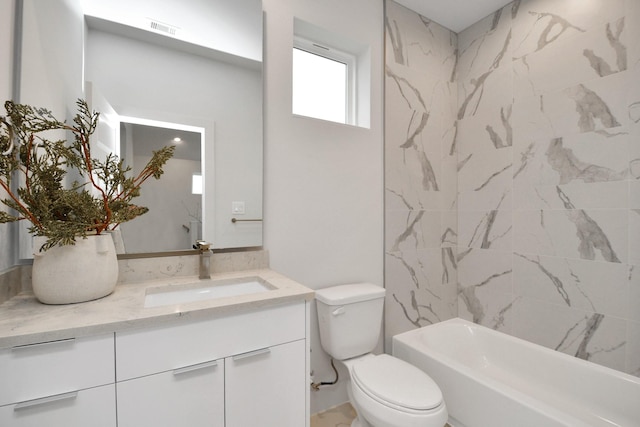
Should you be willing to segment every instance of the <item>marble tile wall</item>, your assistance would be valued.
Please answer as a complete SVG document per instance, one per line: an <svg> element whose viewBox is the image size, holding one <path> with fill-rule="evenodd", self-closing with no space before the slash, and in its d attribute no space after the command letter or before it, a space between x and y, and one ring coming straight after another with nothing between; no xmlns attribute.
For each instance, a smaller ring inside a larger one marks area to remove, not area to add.
<svg viewBox="0 0 640 427"><path fill-rule="evenodd" d="M391 1L387 1L385 27L386 64L385 76L385 285L387 290L385 320L385 336L388 351L390 337L410 329L455 317L457 313L457 279L455 251L457 234L456 201L456 143L457 86L455 75L457 37L455 33Z"/></svg>
<svg viewBox="0 0 640 427"><path fill-rule="evenodd" d="M391 1L387 1L386 38L386 185L386 337L419 326L459 316L560 351L640 376L640 42L640 0L522 0L511 3L457 35Z"/></svg>
<svg viewBox="0 0 640 427"><path fill-rule="evenodd" d="M526 0L514 2L458 34L458 200L458 315L533 342L640 376L640 174L640 54L640 3L636 0L593 0L578 3L570 0Z"/></svg>

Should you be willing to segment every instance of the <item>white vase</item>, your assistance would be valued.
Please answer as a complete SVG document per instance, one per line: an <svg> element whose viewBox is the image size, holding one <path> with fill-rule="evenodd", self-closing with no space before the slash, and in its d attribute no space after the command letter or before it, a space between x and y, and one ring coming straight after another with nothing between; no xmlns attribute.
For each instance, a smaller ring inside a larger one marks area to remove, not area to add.
<svg viewBox="0 0 640 427"><path fill-rule="evenodd" d="M38 251L46 241L46 237L34 237L34 260L32 274L32 283L33 291L37 299L46 304L66 304L84 302L104 297L113 292L118 278L118 263L113 240L109 233L89 236L85 239L80 237L76 239L75 245L55 246L43 252Z"/></svg>
<svg viewBox="0 0 640 427"><path fill-rule="evenodd" d="M113 240L116 254L125 254L126 250L120 228L116 229L107 231L107 233L111 235Z"/></svg>

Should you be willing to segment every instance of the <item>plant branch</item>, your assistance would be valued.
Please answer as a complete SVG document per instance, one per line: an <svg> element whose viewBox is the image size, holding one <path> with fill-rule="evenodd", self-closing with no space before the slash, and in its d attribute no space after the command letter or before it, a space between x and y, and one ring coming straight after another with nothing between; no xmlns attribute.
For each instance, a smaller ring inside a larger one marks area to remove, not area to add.
<svg viewBox="0 0 640 427"><path fill-rule="evenodd" d="M19 197L18 198L12 190L7 186L5 182L0 180L0 185L14 202L19 209L17 209L24 218L17 218L20 219L27 219L37 227L41 229L42 225L35 215L32 214L27 207L22 204Z"/></svg>
<svg viewBox="0 0 640 427"><path fill-rule="evenodd" d="M165 147L156 152L140 174L134 178L127 177L130 168L110 153L104 162L92 158L90 138L97 128L100 113L90 111L85 101L77 100L78 112L74 118L74 126L58 120L48 110L5 101L6 116L0 116L0 186L9 196L0 202L18 212L16 216L0 211L0 223L28 219L32 225L30 231L36 235L48 237L47 243L43 246L45 250L57 244L73 244L77 236L84 236L92 230L99 234L113 226L132 219L147 212L148 208L132 204L131 200L139 195L141 186L150 176L159 179L163 172L163 167L173 155L174 146ZM73 134L73 141L49 140L46 135L50 131L61 131ZM70 168L75 168L82 177L82 182L64 183ZM11 180L18 173L24 182L17 190L12 191Z"/></svg>

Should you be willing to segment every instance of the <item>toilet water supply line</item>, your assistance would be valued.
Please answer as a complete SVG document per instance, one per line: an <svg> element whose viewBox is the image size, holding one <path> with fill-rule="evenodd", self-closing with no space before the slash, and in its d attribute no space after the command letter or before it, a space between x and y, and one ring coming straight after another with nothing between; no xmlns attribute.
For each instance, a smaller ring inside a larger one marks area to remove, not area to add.
<svg viewBox="0 0 640 427"><path fill-rule="evenodd" d="M331 366L333 369L335 373L335 380L331 382L322 382L318 383L314 382L310 383L313 390L317 391L323 386L330 385L334 385L338 382L339 376L338 372L335 366L333 357L332 359L331 357ZM313 380L313 372L311 372L312 378Z"/></svg>

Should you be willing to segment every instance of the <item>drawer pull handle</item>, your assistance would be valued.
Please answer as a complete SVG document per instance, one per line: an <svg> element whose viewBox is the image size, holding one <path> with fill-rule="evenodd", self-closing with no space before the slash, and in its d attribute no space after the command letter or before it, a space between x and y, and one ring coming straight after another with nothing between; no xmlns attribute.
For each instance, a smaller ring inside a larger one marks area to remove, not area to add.
<svg viewBox="0 0 640 427"><path fill-rule="evenodd" d="M45 404L57 401L72 399L76 399L78 392L72 392L55 395L50 396L22 402L15 404L14 411L16 411Z"/></svg>
<svg viewBox="0 0 640 427"><path fill-rule="evenodd" d="M187 366L180 368L174 369L173 372L174 375L178 375L203 369L211 367L214 367L218 365L218 361L216 359L215 361L211 361Z"/></svg>
<svg viewBox="0 0 640 427"><path fill-rule="evenodd" d="M240 360L258 356L260 355L267 354L271 352L271 350L269 347L257 350L232 356L232 360L234 361L238 361Z"/></svg>
<svg viewBox="0 0 640 427"><path fill-rule="evenodd" d="M51 341L43 342L31 344L23 345L16 346L11 348L11 351L16 351L44 346L55 345L59 344L72 343L75 341L75 338L68 338L70 339L66 339Z"/></svg>

